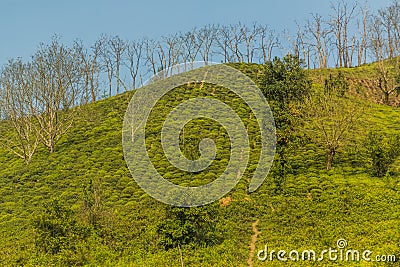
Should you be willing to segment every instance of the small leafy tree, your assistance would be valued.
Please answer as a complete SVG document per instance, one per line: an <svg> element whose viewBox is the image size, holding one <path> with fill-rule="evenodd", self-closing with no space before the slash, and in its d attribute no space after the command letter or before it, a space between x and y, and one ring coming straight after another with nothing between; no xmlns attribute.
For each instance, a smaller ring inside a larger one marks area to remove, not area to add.
<svg viewBox="0 0 400 267"><path fill-rule="evenodd" d="M102 208L101 189L101 183L102 183L101 179L90 179L88 185L84 189L83 212L89 224L92 225L95 229L99 227L99 224L102 218L102 214L103 212Z"/></svg>
<svg viewBox="0 0 400 267"><path fill-rule="evenodd" d="M380 133L371 131L368 135L366 147L368 152L368 156L370 160L371 166L371 171L373 176L380 177L384 177L388 171L391 164L393 164L398 156L400 156L400 135L396 135L386 138Z"/></svg>
<svg viewBox="0 0 400 267"><path fill-rule="evenodd" d="M93 231L98 237L102 239L103 243L112 246L115 240L114 223L114 213L103 205L102 194L102 179L97 177L91 177L87 185L83 187L83 197L82 210L80 214L79 214L82 220L82 222L91 227Z"/></svg>
<svg viewBox="0 0 400 267"><path fill-rule="evenodd" d="M329 75L329 79L325 79L324 86L324 92L326 95L330 95L334 93L341 97L344 97L346 93L347 93L349 89L349 85L348 82L343 74L339 71L336 77L331 74Z"/></svg>
<svg viewBox="0 0 400 267"><path fill-rule="evenodd" d="M167 206L166 209L166 217L164 221L158 225L157 230L160 237L160 243L165 249L169 249L178 247L180 249L181 246L190 244L200 246L205 246L212 245L218 242L219 238L216 229L216 222L215 215L217 210L212 204L207 206L199 207L183 208Z"/></svg>
<svg viewBox="0 0 400 267"><path fill-rule="evenodd" d="M304 62L300 59L292 54L288 54L282 59L276 58L272 61L266 62L263 85L262 90L265 96L273 105L283 109L293 102L301 102L311 93L311 82L308 78L307 74L304 69Z"/></svg>
<svg viewBox="0 0 400 267"><path fill-rule="evenodd" d="M287 167L287 152L295 143L299 136L296 132L296 128L300 122L300 107L299 103L303 102L311 93L311 83L304 69L304 62L294 55L289 54L282 59L276 58L272 61L266 63L262 91L271 106L275 121L277 133L277 144L274 173L274 181L277 194L281 191L284 184Z"/></svg>
<svg viewBox="0 0 400 267"><path fill-rule="evenodd" d="M327 158L326 165L326 169L330 170L332 166L333 160L338 150L350 139L351 135L360 119L362 114L362 109L354 100L345 96L348 87L347 82L345 77L339 73L336 77L330 75L329 79L325 80L323 93L318 92L306 102L305 117L306 125L305 129L309 137L316 143L324 147L326 151Z"/></svg>
<svg viewBox="0 0 400 267"><path fill-rule="evenodd" d="M55 199L50 204L45 206L45 211L38 216L33 221L33 226L36 232L36 240L35 244L39 251L40 251L54 255L64 251L62 250L76 251L76 245L79 240L83 240L89 235L89 229L79 224L71 209L61 204L59 200Z"/></svg>

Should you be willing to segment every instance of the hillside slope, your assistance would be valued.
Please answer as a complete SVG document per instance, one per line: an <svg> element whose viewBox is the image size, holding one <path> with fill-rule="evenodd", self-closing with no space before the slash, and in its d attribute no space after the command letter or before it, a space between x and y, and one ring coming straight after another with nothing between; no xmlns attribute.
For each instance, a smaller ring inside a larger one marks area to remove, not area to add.
<svg viewBox="0 0 400 267"><path fill-rule="evenodd" d="M345 238L350 248L362 250L368 249L376 254L395 254L400 259L400 189L398 173L388 178L375 178L370 176L368 163L362 148L363 139L369 130L375 129L390 133L398 133L400 129L399 109L363 101L366 116L359 128L355 145L340 151L330 172L325 170L325 150L309 142L291 152L290 159L291 171L286 180L282 194L273 194L273 178L271 174L257 191L251 194L247 193L248 180L257 158L257 130L251 130L250 141L254 143L248 170L235 189L221 201L209 205L215 225L215 243L209 246L190 244L168 249L163 246L159 225L168 219L168 207L148 196L132 179L123 157L121 135L122 124L125 110L133 93L128 92L83 107L73 128L62 138L53 154L49 155L45 148L40 149L29 165L6 151L0 149L0 265L5 266L91 265L96 266L180 266L182 257L185 266L248 266L249 262L257 266L264 266L270 263L257 260L257 252L267 245L271 249L299 250L312 249L320 251L329 247L336 248L336 241ZM211 166L211 175L196 174L188 177L169 167L167 160L163 158L156 139L159 133L156 127L149 127L151 136L149 145L161 172L175 182L184 185L195 185L213 180L221 172L227 159L226 134L222 128L209 122L201 121L188 126L183 151L189 157L196 158L196 142L208 135L215 139L221 151L219 161ZM187 87L183 86L166 97L155 110L152 123L156 124L176 102L199 95L210 96L221 96L234 107L250 129L255 128L247 106L236 103L233 96L224 89L209 85L194 84ZM57 251L44 251L39 237L43 224L51 222L75 234L48 239L61 244ZM256 82L260 83L263 66L252 64L233 64ZM315 84L320 83L330 72L326 70L309 72ZM310 262L290 262L283 264L275 260L274 265L310 266ZM326 260L317 266L350 265L346 263L334 263ZM355 73L350 79L357 79L357 68L347 71ZM255 254L250 253L251 242L255 248ZM361 88L367 95L369 87ZM259 233L255 234L254 226Z"/></svg>

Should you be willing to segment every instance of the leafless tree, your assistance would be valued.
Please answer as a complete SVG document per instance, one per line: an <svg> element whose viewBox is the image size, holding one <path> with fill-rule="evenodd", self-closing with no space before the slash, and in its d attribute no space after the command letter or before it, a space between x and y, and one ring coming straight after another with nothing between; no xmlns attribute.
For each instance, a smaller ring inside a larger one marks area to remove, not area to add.
<svg viewBox="0 0 400 267"><path fill-rule="evenodd" d="M368 6L362 6L364 7L360 7L361 21L359 19L357 22L358 26L358 30L360 37L360 39L358 45L357 61L359 66L366 63L367 53L367 36L369 11Z"/></svg>
<svg viewBox="0 0 400 267"><path fill-rule="evenodd" d="M154 39L144 39L145 55L145 65L147 65L148 71L152 73L155 76L158 70L156 63L156 51L158 44Z"/></svg>
<svg viewBox="0 0 400 267"><path fill-rule="evenodd" d="M127 48L127 42L123 40L118 36L114 36L114 37L109 38L108 43L109 50L108 52L112 57L113 63L115 67L116 89L116 94L119 94L120 90L120 85L122 84L121 75L121 66L123 63L124 58L124 54Z"/></svg>
<svg viewBox="0 0 400 267"><path fill-rule="evenodd" d="M344 0L340 0L335 4L331 3L331 8L333 12L330 19L329 23L332 31L335 37L335 45L337 50L337 54L339 63L339 67L348 67L350 54L349 50L351 47L349 40L349 26L354 17L357 6L355 2L351 3Z"/></svg>
<svg viewBox="0 0 400 267"><path fill-rule="evenodd" d="M115 62L110 51L108 36L103 35L96 41L95 46L99 48L100 60L102 66L106 72L107 79L109 90L108 96L112 96L113 83L113 79L115 71Z"/></svg>
<svg viewBox="0 0 400 267"><path fill-rule="evenodd" d="M55 145L72 125L75 116L72 107L75 107L81 103L80 97L82 93L81 79L83 75L79 62L79 55L75 54L73 49L67 47L59 43L58 39L54 38L50 45L41 44L38 50L33 57L32 66L35 72L35 79L31 81L34 87L34 100L31 104L30 109L31 113L36 119L41 128L40 135L41 142L47 147L50 153L54 152Z"/></svg>
<svg viewBox="0 0 400 267"><path fill-rule="evenodd" d="M386 30L387 24L382 19L382 12L381 12L372 18L369 29L369 43L370 51L376 63L376 68L377 72L376 81L377 87L382 95L382 103L386 104L390 104L390 96L395 93L399 93L400 69L400 63L398 57L390 58L397 52L395 49L395 45L388 40L391 38Z"/></svg>
<svg viewBox="0 0 400 267"><path fill-rule="evenodd" d="M210 56L212 52L212 48L215 42L215 40L217 36L218 30L217 26L213 25L206 25L198 30L197 33L197 37L200 49L199 48L199 52L201 56L203 61L207 62L210 60Z"/></svg>
<svg viewBox="0 0 400 267"><path fill-rule="evenodd" d="M143 57L143 53L145 49L145 43L144 39L136 41L132 41L127 44L126 51L126 59L125 64L127 65L132 81L131 85L131 89L135 89L136 87L137 82L137 78L139 74L139 70L141 66Z"/></svg>
<svg viewBox="0 0 400 267"><path fill-rule="evenodd" d="M97 43L93 46L91 50L87 50L81 42L74 42L74 51L78 57L79 63L81 65L83 76L83 95L84 93L83 99L85 103L95 102L97 98L99 85L100 65L98 61L99 51L100 53L100 48Z"/></svg>
<svg viewBox="0 0 400 267"><path fill-rule="evenodd" d="M173 35L170 35L162 37L160 42L157 43L157 50L156 48L157 58L160 66L157 71L165 70L169 69L173 66L179 63L182 51L182 45L177 34ZM165 73L168 75L171 73Z"/></svg>
<svg viewBox="0 0 400 267"><path fill-rule="evenodd" d="M97 100L97 96L99 93L99 79L102 68L100 61L101 53L101 46L100 44L96 42L91 48L91 57L89 57L90 67L91 72L90 75L89 79L90 87L90 91L92 96L92 100L93 102Z"/></svg>
<svg viewBox="0 0 400 267"><path fill-rule="evenodd" d="M294 54L305 61L307 68L311 68L311 52L310 45L308 44L306 35L304 32L303 28L298 26L298 29L293 44L292 44L294 48Z"/></svg>
<svg viewBox="0 0 400 267"><path fill-rule="evenodd" d="M398 56L400 51L400 2L397 0L398 1L393 1L391 6L389 7L391 16L392 23L393 37L393 46L395 51L395 55L393 56Z"/></svg>
<svg viewBox="0 0 400 267"><path fill-rule="evenodd" d="M392 14L393 9L390 8L386 9L382 9L378 11L378 16L375 17L380 20L379 21L380 25L381 23L382 29L386 34L386 39L388 51L388 56L390 59L393 58L394 54L394 47L392 33L393 22L392 18L393 12Z"/></svg>
<svg viewBox="0 0 400 267"><path fill-rule="evenodd" d="M6 121L2 121L0 128L0 145L21 158L28 164L31 160L40 142L40 129L35 119L30 112L30 107L34 101L33 97L32 74L32 68L30 64L24 64L20 58L15 61L11 60L5 65L1 72L0 79L0 95L2 112Z"/></svg>
<svg viewBox="0 0 400 267"><path fill-rule="evenodd" d="M203 39L199 38L200 37L197 29L193 28L192 30L180 35L180 41L182 44L182 48L184 52L183 57L184 62L192 62L196 61L203 43Z"/></svg>
<svg viewBox="0 0 400 267"><path fill-rule="evenodd" d="M327 68L330 49L331 35L331 30L326 26L328 26L321 15L317 14L312 14L312 20L307 20L305 27L305 31L308 37L307 39L308 45L312 48L316 58L318 59L317 62L316 67L321 68Z"/></svg>
<svg viewBox="0 0 400 267"><path fill-rule="evenodd" d="M257 50L257 43L256 43L258 35L260 34L260 26L259 28L257 23L253 23L251 27L247 27L246 25L243 25L241 29L245 45L245 53L244 57L246 62L248 63L252 63L254 59L255 53Z"/></svg>
<svg viewBox="0 0 400 267"><path fill-rule="evenodd" d="M242 30L243 26L243 24L239 23L238 24L232 25L231 26L231 33L233 38L232 41L233 41L230 46L232 52L236 60L234 61L239 62L244 62L243 52L242 47L244 44L244 31Z"/></svg>
<svg viewBox="0 0 400 267"><path fill-rule="evenodd" d="M386 62L381 62L379 63L378 72L378 87L383 96L383 103L389 105L390 103L390 96L395 93L400 94L400 86L399 84L400 74L399 70L395 70L395 73L390 73L389 66L383 66L387 64ZM397 59L396 58L394 65L394 69L399 68L399 63Z"/></svg>
<svg viewBox="0 0 400 267"><path fill-rule="evenodd" d="M260 62L264 63L268 61L271 61L272 57L273 51L275 48L279 47L280 43L278 36L275 31L271 29L266 25L258 25L259 41L259 50L261 50L262 57L262 61Z"/></svg>
<svg viewBox="0 0 400 267"><path fill-rule="evenodd" d="M218 28L217 37L217 49L216 54L219 54L223 56L223 61L224 63L233 62L233 57L230 51L230 44L233 42L233 38L230 32L231 27L225 26L221 26Z"/></svg>

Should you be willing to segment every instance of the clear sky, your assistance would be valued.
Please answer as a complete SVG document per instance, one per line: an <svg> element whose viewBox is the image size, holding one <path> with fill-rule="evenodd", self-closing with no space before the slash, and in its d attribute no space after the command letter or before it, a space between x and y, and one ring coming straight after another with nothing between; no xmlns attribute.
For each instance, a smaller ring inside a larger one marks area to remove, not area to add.
<svg viewBox="0 0 400 267"><path fill-rule="evenodd" d="M111 35L118 35L124 39L132 40L145 36L156 38L160 36L181 31L186 31L196 26L200 27L206 24L232 24L240 21L249 24L255 21L260 23L267 24L279 32L287 29L294 32L296 28L295 21L303 22L312 13L328 14L331 1L325 0L202 0L149 0L143 1L127 0L35 0L0 0L0 67L10 58L20 57L27 58L33 54L40 42L49 42L54 34L60 35L62 41L68 44L77 39L82 40L85 44L90 45L103 33ZM392 0L369 0L368 4L372 10L388 5Z"/></svg>

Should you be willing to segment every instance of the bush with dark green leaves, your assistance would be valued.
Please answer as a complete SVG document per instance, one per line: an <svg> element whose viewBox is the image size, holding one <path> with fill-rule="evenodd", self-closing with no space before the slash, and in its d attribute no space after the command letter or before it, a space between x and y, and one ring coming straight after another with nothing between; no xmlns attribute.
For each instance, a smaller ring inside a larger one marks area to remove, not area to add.
<svg viewBox="0 0 400 267"><path fill-rule="evenodd" d="M371 172L373 176L380 177L384 177L388 171L390 166L394 163L397 157L400 156L400 135L392 135L388 137L379 132L374 132L369 132L366 147L368 152L368 156L370 160L371 168Z"/></svg>
<svg viewBox="0 0 400 267"><path fill-rule="evenodd" d="M184 208L168 206L166 208L166 219L159 224L157 228L157 232L160 236L160 244L167 250L172 248L179 247L183 245L192 245L202 247L213 245L219 243L221 238L218 233L216 226L218 210L214 205L208 205L208 206Z"/></svg>
<svg viewBox="0 0 400 267"><path fill-rule="evenodd" d="M348 92L349 88L349 84L346 78L343 74L343 73L339 71L336 76L331 74L329 74L329 79L325 79L324 84L324 93L328 95L332 94L336 94L340 97L342 97Z"/></svg>
<svg viewBox="0 0 400 267"><path fill-rule="evenodd" d="M275 193L281 193L285 182L285 176L288 171L290 162L288 155L291 151L295 150L298 145L300 139L300 135L295 129L301 123L300 116L300 105L311 93L311 82L304 68L304 62L294 55L288 54L282 59L276 57L273 61L267 62L264 68L264 75L262 82L261 90L271 106L274 117L276 128L277 145L275 163L272 171L274 174Z"/></svg>
<svg viewBox="0 0 400 267"><path fill-rule="evenodd" d="M35 245L38 251L48 254L55 255L59 254L64 256L61 260L63 264L80 264L84 263L84 259L73 259L67 255L79 255L80 245L86 241L91 234L91 229L88 227L78 222L77 217L71 209L61 203L58 199L54 199L49 204L45 205L45 210L33 220L33 226L36 233Z"/></svg>

